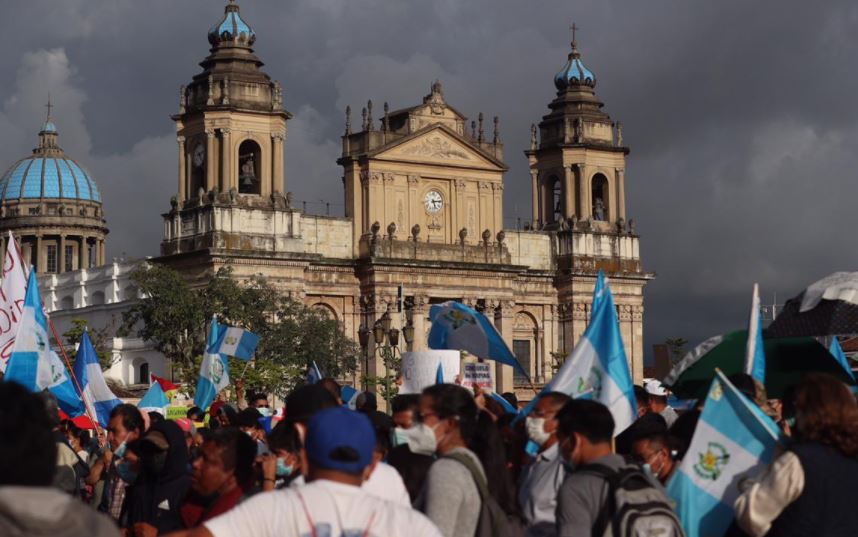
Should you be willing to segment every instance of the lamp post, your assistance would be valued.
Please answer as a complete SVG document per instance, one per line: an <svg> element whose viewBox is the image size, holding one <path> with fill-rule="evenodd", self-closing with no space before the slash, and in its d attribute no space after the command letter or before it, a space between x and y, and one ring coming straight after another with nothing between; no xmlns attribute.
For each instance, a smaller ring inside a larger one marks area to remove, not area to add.
<svg viewBox="0 0 858 537"><path fill-rule="evenodd" d="M414 326L412 321L408 321L406 325L402 330L403 336L405 340L407 350L409 351L413 350L412 348L412 344L414 340Z"/></svg>
<svg viewBox="0 0 858 537"><path fill-rule="evenodd" d="M361 324L358 331L359 343L360 344L363 356L363 372L364 380L362 384L364 389L366 388L366 378L368 373L369 361L369 343L370 331L365 324Z"/></svg>
<svg viewBox="0 0 858 537"><path fill-rule="evenodd" d="M390 377L390 369L395 363L399 342L400 330L394 327L391 327L392 319L389 313L385 312L379 319L375 321L372 331L376 349L376 354L381 356L385 369L384 379L382 384L383 394L385 400L388 413L390 412L390 397L392 389L392 385Z"/></svg>

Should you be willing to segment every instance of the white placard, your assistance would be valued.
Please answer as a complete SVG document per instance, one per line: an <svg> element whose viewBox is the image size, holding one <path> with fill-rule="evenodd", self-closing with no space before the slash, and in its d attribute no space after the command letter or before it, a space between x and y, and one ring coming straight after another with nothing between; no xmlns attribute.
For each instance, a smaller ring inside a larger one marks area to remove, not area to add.
<svg viewBox="0 0 858 537"><path fill-rule="evenodd" d="M427 350L423 351L406 352L402 354L402 365L403 383L398 393L420 393L423 389L436 383L438 364L441 363L445 383L454 383L460 371L460 351L454 350Z"/></svg>
<svg viewBox="0 0 858 537"><path fill-rule="evenodd" d="M465 363L463 367L464 369L462 382L462 386L472 390L474 386L478 386L484 390L493 391L493 385L490 364L486 363Z"/></svg>

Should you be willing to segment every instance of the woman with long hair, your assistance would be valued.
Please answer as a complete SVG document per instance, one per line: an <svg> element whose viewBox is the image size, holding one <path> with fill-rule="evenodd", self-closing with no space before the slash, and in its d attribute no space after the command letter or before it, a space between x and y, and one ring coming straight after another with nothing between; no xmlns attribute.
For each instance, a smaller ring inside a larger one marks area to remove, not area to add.
<svg viewBox="0 0 858 537"><path fill-rule="evenodd" d="M493 496L508 514L514 513L516 508L513 490L505 463L503 446L493 420L480 412L471 393L462 387L450 384L439 384L428 387L422 392L417 425L407 431L409 448L415 453L436 454L440 457L430 467L419 505L445 537L473 537L477 530L481 505L481 499L476 479L486 483Z"/></svg>
<svg viewBox="0 0 858 537"><path fill-rule="evenodd" d="M785 402L785 414L795 417L794 441L785 452L776 458L758 482L753 484L736 501L737 525L753 537L765 535L769 537L815 535L830 537L853 536L858 532L858 511L854 507L854 499L858 494L858 403L848 388L834 377L823 374L808 374L796 388L791 399Z"/></svg>

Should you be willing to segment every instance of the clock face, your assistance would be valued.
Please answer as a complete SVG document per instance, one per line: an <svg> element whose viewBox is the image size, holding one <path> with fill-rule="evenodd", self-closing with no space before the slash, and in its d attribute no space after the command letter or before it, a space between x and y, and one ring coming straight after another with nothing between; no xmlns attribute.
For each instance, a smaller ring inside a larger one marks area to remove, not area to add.
<svg viewBox="0 0 858 537"><path fill-rule="evenodd" d="M424 203L427 212L431 214L439 213L443 207L443 199L441 195L437 190L431 190L425 194Z"/></svg>
<svg viewBox="0 0 858 537"><path fill-rule="evenodd" d="M200 167L203 165L205 158L205 146L201 143L194 148L193 155L193 165L196 167Z"/></svg>

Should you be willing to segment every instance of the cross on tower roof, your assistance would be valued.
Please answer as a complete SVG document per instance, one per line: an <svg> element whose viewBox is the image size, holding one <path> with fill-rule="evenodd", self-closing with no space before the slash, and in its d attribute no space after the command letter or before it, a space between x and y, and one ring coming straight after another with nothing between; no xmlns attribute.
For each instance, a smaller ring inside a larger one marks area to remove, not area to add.
<svg viewBox="0 0 858 537"><path fill-rule="evenodd" d="M46 105L45 106L47 109L47 121L51 121L51 113L53 106L51 102L50 93L48 96L48 101Z"/></svg>
<svg viewBox="0 0 858 537"><path fill-rule="evenodd" d="M576 46L576 33L579 28L575 25L574 21L570 27L571 32L572 30L572 47Z"/></svg>

